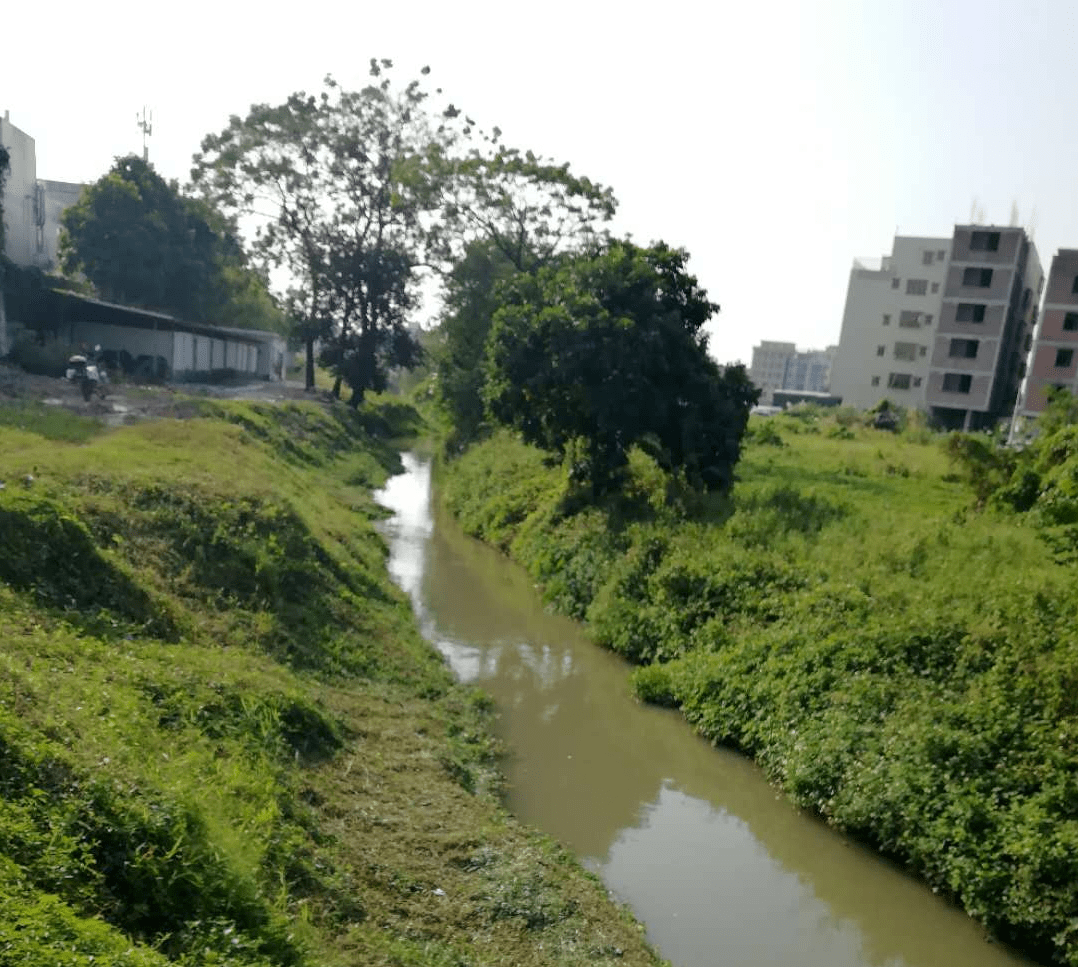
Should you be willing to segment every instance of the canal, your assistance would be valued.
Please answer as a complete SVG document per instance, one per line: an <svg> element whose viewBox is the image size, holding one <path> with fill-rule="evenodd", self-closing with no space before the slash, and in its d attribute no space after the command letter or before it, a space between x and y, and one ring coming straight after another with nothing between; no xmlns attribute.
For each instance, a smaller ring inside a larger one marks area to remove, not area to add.
<svg viewBox="0 0 1078 967"><path fill-rule="evenodd" d="M578 624L548 613L525 572L496 552L464 535L452 520L434 510L429 461L407 453L404 473L391 479L377 497L394 514L384 525L393 577L410 596L423 634L440 650L460 679L479 685L496 700L498 730L507 747L508 808L569 847L646 926L649 939L677 967L1016 967L1031 963L986 940L981 928L918 882L791 805L745 757L709 745L693 733L677 713L639 704L628 689L626 663L589 642Z"/></svg>

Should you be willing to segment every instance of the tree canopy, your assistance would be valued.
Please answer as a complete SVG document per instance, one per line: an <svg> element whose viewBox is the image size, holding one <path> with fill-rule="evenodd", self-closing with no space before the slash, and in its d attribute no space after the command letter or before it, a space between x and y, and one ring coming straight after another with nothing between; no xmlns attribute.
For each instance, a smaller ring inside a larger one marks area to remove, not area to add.
<svg viewBox="0 0 1078 967"><path fill-rule="evenodd" d="M518 275L500 288L503 304L495 313L487 345L486 401L494 418L519 430L525 440L570 461L573 476L590 484L595 495L614 489L633 445L643 445L666 470L683 473L692 484L707 489L724 489L731 483L750 409L758 395L741 366L721 371L708 355L704 324L718 308L685 269L687 252L658 243L646 249L622 240L607 245L591 254L548 266L531 275Z"/></svg>
<svg viewBox="0 0 1078 967"><path fill-rule="evenodd" d="M148 162L134 155L117 159L109 173L84 189L78 202L62 215L61 263L65 273L82 273L102 296L108 300L160 309L185 318L243 327L283 331L285 318L270 298L264 278L251 268L232 226L206 202L184 196L176 182L165 181Z"/></svg>
<svg viewBox="0 0 1078 967"><path fill-rule="evenodd" d="M370 61L371 84L358 91L346 91L329 76L318 96L297 92L280 105L255 104L245 118L234 116L222 133L205 137L191 176L198 187L231 214L246 216L254 225L254 246L264 264L285 270L291 281L289 304L308 347L308 386L313 386L313 348L316 338L326 343L325 359L353 389L352 403L358 403L366 390L384 388L388 368L415 362L420 348L408 329L409 312L416 306L422 272L445 254L437 191L430 186L428 159L453 138L445 125L435 126L423 106L428 96L416 79L399 89L390 83L391 61Z"/></svg>

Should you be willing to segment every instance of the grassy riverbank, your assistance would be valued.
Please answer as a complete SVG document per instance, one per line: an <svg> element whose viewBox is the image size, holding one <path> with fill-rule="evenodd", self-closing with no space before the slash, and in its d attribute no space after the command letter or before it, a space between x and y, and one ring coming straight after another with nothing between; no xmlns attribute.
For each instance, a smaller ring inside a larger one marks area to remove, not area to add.
<svg viewBox="0 0 1078 967"><path fill-rule="evenodd" d="M563 850L512 820L498 805L498 750L488 731L488 705L482 695L458 685L416 630L407 601L388 580L371 492L398 464L389 439L412 430L412 411L390 404L348 408L190 401L179 406L187 416L113 430L52 408L0 406L0 886L0 963L25 965L345 965L656 964L639 928Z"/></svg>
<svg viewBox="0 0 1078 967"><path fill-rule="evenodd" d="M1028 519L973 510L973 493L948 461L941 438L917 428L899 436L807 413L755 422L732 498L702 498L670 488L645 458L634 457L632 486L624 496L596 509L567 497L561 472L505 435L486 442L443 469L443 494L468 531L506 550L528 568L557 608L588 621L593 638L639 664L633 680L641 698L676 706L707 738L746 750L798 802L895 857L999 935L1042 961L1078 965L1078 578L1069 559Z"/></svg>

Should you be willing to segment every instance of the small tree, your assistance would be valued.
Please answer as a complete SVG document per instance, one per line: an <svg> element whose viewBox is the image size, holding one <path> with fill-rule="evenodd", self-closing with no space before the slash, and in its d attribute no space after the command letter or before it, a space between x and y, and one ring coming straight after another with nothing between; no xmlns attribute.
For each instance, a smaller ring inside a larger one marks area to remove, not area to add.
<svg viewBox="0 0 1078 967"><path fill-rule="evenodd" d="M504 305L496 312L488 342L486 399L494 418L521 431L525 440L569 460L572 477L589 482L595 496L616 488L632 445L644 444L666 470L685 473L692 483L711 490L730 486L749 412L759 395L740 366L722 373L708 355L704 324L718 308L685 270L688 254L660 243L646 249L618 241L596 253L515 278L503 288Z"/></svg>
<svg viewBox="0 0 1078 967"><path fill-rule="evenodd" d="M62 214L61 265L68 274L82 273L105 299L163 310L188 319L220 322L247 328L281 330L285 321L269 296L265 279L246 264L246 257L230 224L206 202L186 197L175 181L166 181L142 157L130 156L118 159L109 173L83 190L79 200Z"/></svg>

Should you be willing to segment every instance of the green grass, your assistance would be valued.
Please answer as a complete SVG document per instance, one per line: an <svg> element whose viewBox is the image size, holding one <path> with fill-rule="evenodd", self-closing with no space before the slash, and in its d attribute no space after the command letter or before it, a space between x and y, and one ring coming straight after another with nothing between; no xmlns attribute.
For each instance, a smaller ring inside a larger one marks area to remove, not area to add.
<svg viewBox="0 0 1078 967"><path fill-rule="evenodd" d="M415 627L407 600L389 581L371 491L399 466L392 439L415 428L415 414L388 400L354 413L345 407L197 402L183 407L186 417L64 439L0 416L4 486L0 497L0 960L22 965L217 964L226 965L658 963L637 928L565 851L515 822L499 807L499 749L490 735L488 701L456 683Z"/></svg>
<svg viewBox="0 0 1078 967"><path fill-rule="evenodd" d="M633 682L641 699L677 707L705 737L747 751L794 800L898 859L997 934L1043 960L1078 966L1078 577L1033 517L975 510L976 495L946 453L945 440L911 421L899 435L809 412L753 421L733 495L698 496L665 479L648 459L636 453L629 491L596 507L587 505L565 484L564 471L502 434L441 469L442 497L470 532L505 549L530 570L556 608L587 620L594 639L640 665Z"/></svg>

